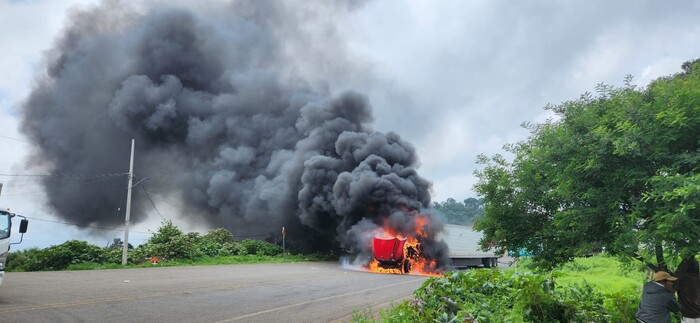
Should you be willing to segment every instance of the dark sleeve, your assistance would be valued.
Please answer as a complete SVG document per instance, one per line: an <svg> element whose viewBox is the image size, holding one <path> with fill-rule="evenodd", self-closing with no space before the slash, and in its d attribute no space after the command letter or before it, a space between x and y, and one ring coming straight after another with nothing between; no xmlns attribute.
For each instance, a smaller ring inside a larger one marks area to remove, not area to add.
<svg viewBox="0 0 700 323"><path fill-rule="evenodd" d="M671 294L671 297L669 297L667 305L668 309L672 312L676 312L675 313L679 312L680 308L679 304L675 298L673 294Z"/></svg>

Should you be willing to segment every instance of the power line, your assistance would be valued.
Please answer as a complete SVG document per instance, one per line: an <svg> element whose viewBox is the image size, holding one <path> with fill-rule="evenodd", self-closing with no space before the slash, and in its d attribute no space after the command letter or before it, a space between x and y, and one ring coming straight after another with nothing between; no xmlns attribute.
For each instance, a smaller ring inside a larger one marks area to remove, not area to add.
<svg viewBox="0 0 700 323"><path fill-rule="evenodd" d="M62 174L58 173L52 174L14 174L0 173L0 176L15 177L61 177L77 179L83 180L90 179L98 179L116 177L127 175L129 173L116 173L94 174Z"/></svg>
<svg viewBox="0 0 700 323"><path fill-rule="evenodd" d="M142 184L142 188L146 194L148 198L155 210L161 218L162 220L166 220L165 219L162 215L157 208L148 191L146 190L145 185L146 184Z"/></svg>
<svg viewBox="0 0 700 323"><path fill-rule="evenodd" d="M3 138L20 142L28 144L32 144L31 143L21 139L8 136L2 135L0 135L0 138Z"/></svg>
<svg viewBox="0 0 700 323"><path fill-rule="evenodd" d="M98 229L112 231L124 231L124 229L116 228L110 228L95 226L88 225L84 225L72 223L60 221L50 220L32 217L26 216L26 218L38 221L48 222L67 225L75 226L80 227L84 227ZM149 232L135 231L130 230L130 232L133 232L145 234L150 234Z"/></svg>
<svg viewBox="0 0 700 323"><path fill-rule="evenodd" d="M74 182L63 185L63 188L74 187L81 185L99 183L97 182L108 181L120 178L124 174L109 174L113 176L102 176L91 178L87 178L87 177L79 182ZM11 197L40 195L46 192L43 190L39 190L41 191L36 191L22 192L19 194L3 195L1 198ZM9 185L13 182L9 182L7 186L9 187L15 185ZM33 176L41 176L39 175L30 175Z"/></svg>

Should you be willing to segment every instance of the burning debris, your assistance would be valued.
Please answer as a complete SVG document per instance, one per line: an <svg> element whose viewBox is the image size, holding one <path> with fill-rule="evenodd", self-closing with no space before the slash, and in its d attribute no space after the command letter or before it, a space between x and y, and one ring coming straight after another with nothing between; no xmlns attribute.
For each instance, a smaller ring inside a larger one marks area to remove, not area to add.
<svg viewBox="0 0 700 323"><path fill-rule="evenodd" d="M96 7L74 12L62 36L47 53L45 69L23 106L23 131L36 147L29 164L61 174L100 174L124 171L131 138L137 140L135 174L152 178L148 185L154 196L177 197L181 204L176 206L188 220L230 229L235 235L250 232L275 232L284 225L288 230L288 241L307 249L322 250L332 246L356 251L359 259L371 259L373 237L380 232L406 239L404 244L416 252L428 264L410 263L411 268L442 268L447 264L446 247L434 239L441 226L436 216L415 214L430 205L430 183L416 173L417 157L413 147L394 133L381 133L371 129L372 113L366 96L349 90L336 95L320 77L338 73L312 70L322 61L334 72L353 65L337 50L343 43L334 37L332 18L322 12L347 10L346 6L324 1L291 5L284 2L237 1L187 8L165 2L133 7L121 1L107 1ZM78 224L118 225L122 218L113 214L120 204L114 196L124 188L122 182L69 186L54 177L44 181L49 206L59 215ZM132 222L144 221L150 202L135 196ZM314 51L307 44L321 44Z"/></svg>

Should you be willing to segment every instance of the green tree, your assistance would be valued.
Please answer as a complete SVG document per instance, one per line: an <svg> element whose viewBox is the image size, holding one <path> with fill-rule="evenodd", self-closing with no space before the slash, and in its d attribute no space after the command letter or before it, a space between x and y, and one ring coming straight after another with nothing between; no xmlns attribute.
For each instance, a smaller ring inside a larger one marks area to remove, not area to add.
<svg viewBox="0 0 700 323"><path fill-rule="evenodd" d="M512 163L500 155L488 157L482 155L477 159L484 167L475 173L479 179L474 189L484 197L484 218L476 223L476 228L484 231L483 244L496 243L502 249L526 248L533 253L533 260L541 267L550 268L587 253L604 250L608 253L647 260L651 267L667 268L667 260L675 264L684 256L697 254L700 250L700 214L697 207L700 202L700 149L700 61L683 64L683 72L673 76L657 79L645 88L639 89L632 85L630 76L622 89L599 84L596 96L586 93L577 100L546 107L557 115L546 123L525 125L532 133L527 140L506 146L505 150L514 156Z"/></svg>
<svg viewBox="0 0 700 323"><path fill-rule="evenodd" d="M480 218L483 214L482 200L474 198L468 198L463 201L465 202L458 202L453 198L449 198L442 203L438 202L434 202L432 207L444 215L447 222L453 224L468 225L473 223L475 219Z"/></svg>
<svg viewBox="0 0 700 323"><path fill-rule="evenodd" d="M192 233L184 234L183 231L173 224L171 220L164 220L156 232L148 241L137 248L132 255L133 259L139 261L150 257L157 256L165 259L176 260L174 259L185 260L192 260L202 255L196 247L197 243L201 238L198 233Z"/></svg>

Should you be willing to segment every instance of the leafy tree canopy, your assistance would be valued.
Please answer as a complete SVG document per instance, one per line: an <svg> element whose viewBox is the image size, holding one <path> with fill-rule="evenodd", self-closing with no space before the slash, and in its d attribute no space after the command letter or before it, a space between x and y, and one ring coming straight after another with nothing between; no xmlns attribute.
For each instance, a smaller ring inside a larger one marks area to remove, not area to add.
<svg viewBox="0 0 700 323"><path fill-rule="evenodd" d="M700 252L700 114L700 60L684 63L682 73L655 80L645 88L634 87L628 75L622 88L601 84L596 87L597 96L586 93L576 100L544 108L553 111L556 116L544 123L523 125L532 132L528 139L505 147L506 151L514 156L512 162L500 155L489 157L480 154L478 161L484 167L476 172L479 181L474 187L484 200L484 218L476 223L476 228L484 232L483 244L496 243L501 250L525 248L533 253L533 259L541 268L551 268L588 253L602 251L628 258L642 259L653 267L667 268L671 264L676 265L680 259Z"/></svg>
<svg viewBox="0 0 700 323"><path fill-rule="evenodd" d="M457 202L454 198L449 198L443 202L433 202L433 209L437 210L444 215L447 223L465 225L473 224L476 219L480 218L483 214L482 200L475 198L468 198L461 202Z"/></svg>

